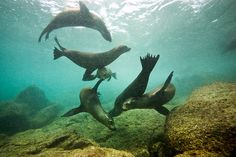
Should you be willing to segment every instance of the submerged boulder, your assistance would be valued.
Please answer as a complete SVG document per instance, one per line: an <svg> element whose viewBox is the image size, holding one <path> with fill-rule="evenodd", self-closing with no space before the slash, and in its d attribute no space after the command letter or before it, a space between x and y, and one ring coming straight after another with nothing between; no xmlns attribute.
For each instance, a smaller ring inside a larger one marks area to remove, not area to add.
<svg viewBox="0 0 236 157"><path fill-rule="evenodd" d="M24 103L29 105L33 107L37 110L38 109L40 109L48 105L49 102L45 94L41 89L34 85L33 85L31 86L30 86L26 88L18 94L18 95L15 100L15 102L20 103Z"/></svg>
<svg viewBox="0 0 236 157"><path fill-rule="evenodd" d="M0 149L0 156L5 154L8 156L25 156L29 155L44 156L78 156L85 155L82 157L92 156L96 156L100 157L107 156L127 157L131 156L140 157L153 157L164 153L163 143L164 137L164 123L165 117L154 110L133 110L121 114L120 116L115 118L117 129L116 131L112 131L100 124L90 115L86 113L82 113L68 118L58 118L50 124L40 129L30 130L20 133L18 133L9 138L5 138L5 142L0 140L1 145Z"/></svg>
<svg viewBox="0 0 236 157"><path fill-rule="evenodd" d="M0 143L2 144L0 148L0 156L45 156L52 157L56 156L61 157L67 156L68 157L72 157L76 156L81 157L89 157L93 156L100 157L108 157L112 156L123 157L134 157L132 154L124 151L119 151L114 149L108 148L99 147L97 143L85 138L78 133L74 130L70 130L59 128L55 130L54 125L53 128L47 127L41 129L31 130L16 134L10 138L0 139Z"/></svg>
<svg viewBox="0 0 236 157"><path fill-rule="evenodd" d="M13 134L17 132L23 131L29 128L30 126L29 121L27 117L28 115L25 113L30 112L30 108L25 104L20 104L13 102L5 102L1 104L0 105L0 133L8 134L9 135Z"/></svg>
<svg viewBox="0 0 236 157"><path fill-rule="evenodd" d="M0 105L0 133L4 133L5 134L10 135L29 129L34 128L38 128L46 125L52 122L57 116L60 110L59 106L50 102L49 102L44 93L42 90L35 86L29 86L19 94L15 100L16 101L1 102Z"/></svg>
<svg viewBox="0 0 236 157"><path fill-rule="evenodd" d="M165 126L165 134L172 148L173 148L179 153L184 153L178 156L187 156L193 154L203 156L214 156L214 154L218 154L220 156L230 156L236 147L236 84L230 83L215 83L210 85L202 87L194 91L187 102L183 105L173 110L167 118Z"/></svg>

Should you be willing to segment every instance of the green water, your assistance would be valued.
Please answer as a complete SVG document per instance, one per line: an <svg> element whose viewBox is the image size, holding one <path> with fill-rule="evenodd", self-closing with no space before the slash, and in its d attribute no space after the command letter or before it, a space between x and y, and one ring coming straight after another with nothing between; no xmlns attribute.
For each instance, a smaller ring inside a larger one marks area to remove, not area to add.
<svg viewBox="0 0 236 157"><path fill-rule="evenodd" d="M117 80L113 79L103 82L99 89L101 96L101 100L102 104L112 104L117 96L135 79L141 69L139 57L144 56L148 53L155 54L160 54L160 58L149 79L148 89L152 89L164 82L170 72L174 71L173 81L177 91L175 99L188 95L194 89L201 85L217 81L225 81L236 82L236 46L229 47L230 43L236 40L236 0L230 0L130 0L124 1L112 0L99 0L95 1L89 0L84 1L88 8L101 16L112 35L112 42L110 43L103 39L99 32L86 28L77 28L69 27L56 30L51 33L49 40L38 43L38 38L42 30L57 13L71 7L79 7L79 2L75 0L56 0L52 1L44 0L1 0L0 3L0 80L0 100L9 100L14 98L23 89L28 86L33 84L38 86L43 89L50 100L66 106L75 105L79 103L79 93L82 88L87 87L92 87L96 81L82 81L84 69L74 64L68 59L64 57L57 60L53 60L53 49L56 45L52 38L56 35L64 47L83 51L100 52L109 50L121 44L124 44L132 48L130 52L122 55L118 59L108 66L112 71L117 73Z"/></svg>

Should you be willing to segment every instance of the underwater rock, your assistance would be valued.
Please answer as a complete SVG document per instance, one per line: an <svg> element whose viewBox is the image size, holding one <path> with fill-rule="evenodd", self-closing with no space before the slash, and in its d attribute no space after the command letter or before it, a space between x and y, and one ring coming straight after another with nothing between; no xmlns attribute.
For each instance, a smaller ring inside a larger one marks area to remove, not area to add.
<svg viewBox="0 0 236 157"><path fill-rule="evenodd" d="M93 145L97 146L95 143L90 140L82 138L80 135L73 131L74 130L70 131L60 129L56 130L48 130L48 128L44 128L42 129L30 130L20 133L16 134L13 136L8 138L4 145L0 148L0 156L22 156L38 154L48 149L55 148L65 150L70 150L80 148L84 148L88 146Z"/></svg>
<svg viewBox="0 0 236 157"><path fill-rule="evenodd" d="M179 153L196 150L204 150L214 154L218 154L221 156L230 156L236 146L236 84L230 83L215 83L210 85L201 87L193 92L188 101L184 105L177 108L173 110L167 118L165 126L165 133L170 145ZM202 155L204 151L201 151Z"/></svg>
<svg viewBox="0 0 236 157"><path fill-rule="evenodd" d="M30 112L30 109L27 104L21 104L13 102L7 102L0 104L0 133L3 133L9 135L14 134L14 133L26 130L30 125L27 116L27 114L25 114L25 111L28 112L26 111Z"/></svg>
<svg viewBox="0 0 236 157"><path fill-rule="evenodd" d="M121 151L109 148L105 148L93 146L90 146L83 149L77 149L68 151L60 150L52 150L46 151L37 155L35 156L37 156L56 157L75 157L133 157L135 156L130 153L125 151Z"/></svg>
<svg viewBox="0 0 236 157"><path fill-rule="evenodd" d="M161 154L163 147L162 143L164 140L164 126L165 116L161 115L154 110L150 109L140 110L142 109L131 110L131 111L122 113L120 116L115 118L117 127L117 131L112 131L105 127L100 123L99 123L89 114L83 113L67 118L58 118L48 125L40 129L30 130L20 133L18 133L2 142L4 144L0 148L0 155L11 156L16 156L17 153L19 156L36 154L40 156L48 156L54 153L54 156L57 156L56 152L60 154L69 153L63 156L68 156L83 150L76 150L82 148L86 151L92 151L89 147L94 145L96 151L106 152L108 157L111 149L104 149L106 148L110 148L118 150L122 150L122 152L113 150L112 153L117 152L125 155L128 153L121 153L127 151L131 153L136 157L149 157L153 154ZM97 148L99 144L103 148ZM169 109L168 105L166 105Z"/></svg>
<svg viewBox="0 0 236 157"><path fill-rule="evenodd" d="M192 151L187 151L182 154L179 154L174 157L191 157L195 156L204 157L223 157L221 156L223 155L212 152L209 152L204 150L190 150Z"/></svg>
<svg viewBox="0 0 236 157"><path fill-rule="evenodd" d="M10 135L33 128L38 128L48 124L52 122L57 116L60 110L59 105L54 104L50 102L49 102L44 93L42 90L35 86L32 86L28 87L20 93L17 97L15 101L1 102L0 105L0 133L4 133L5 134Z"/></svg>
<svg viewBox="0 0 236 157"><path fill-rule="evenodd" d="M96 143L90 140L83 137L78 133L74 130L67 130L62 128L54 130L50 130L50 127L45 127L45 128L33 130L29 130L21 133L15 134L14 136L10 137L5 141L0 148L0 156L33 156L31 155L40 156L47 156L51 157L58 156L58 157L62 156L66 156L70 157L76 156L87 157L91 156L106 157L115 156L120 157L118 156L125 157L133 157L132 154L124 151L120 151L112 149L99 147Z"/></svg>
<svg viewBox="0 0 236 157"><path fill-rule="evenodd" d="M24 90L19 93L15 100L15 102L19 103L23 103L31 105L35 110L39 109L43 109L42 108L47 106L49 102L45 94L41 89L34 85L33 85L31 86L30 86L24 89Z"/></svg>
<svg viewBox="0 0 236 157"><path fill-rule="evenodd" d="M30 119L31 128L39 128L44 126L52 122L57 117L60 110L59 106L57 105L52 105L48 106L44 108L37 112L35 116Z"/></svg>

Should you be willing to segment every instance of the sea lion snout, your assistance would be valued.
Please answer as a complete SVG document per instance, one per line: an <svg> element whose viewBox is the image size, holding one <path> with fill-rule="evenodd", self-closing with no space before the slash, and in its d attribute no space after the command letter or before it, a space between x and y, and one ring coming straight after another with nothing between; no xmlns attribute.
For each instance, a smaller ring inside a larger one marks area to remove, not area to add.
<svg viewBox="0 0 236 157"><path fill-rule="evenodd" d="M125 45L121 45L118 47L119 51L123 52L127 52L131 50L132 49Z"/></svg>
<svg viewBox="0 0 236 157"><path fill-rule="evenodd" d="M92 16L94 23L93 27L92 25L91 27L99 31L105 40L109 41L111 42L112 40L111 35L107 28L105 24L101 19L101 18L96 15L97 14L91 13L93 14L93 18Z"/></svg>
<svg viewBox="0 0 236 157"><path fill-rule="evenodd" d="M103 119L102 123L111 130L114 131L116 130L115 124L113 118L106 114L105 113L105 117L104 118L106 119Z"/></svg>
<svg viewBox="0 0 236 157"><path fill-rule="evenodd" d="M105 28L101 29L101 34L104 38L105 39L110 42L112 41L111 35L109 31L107 29L104 23L104 27Z"/></svg>

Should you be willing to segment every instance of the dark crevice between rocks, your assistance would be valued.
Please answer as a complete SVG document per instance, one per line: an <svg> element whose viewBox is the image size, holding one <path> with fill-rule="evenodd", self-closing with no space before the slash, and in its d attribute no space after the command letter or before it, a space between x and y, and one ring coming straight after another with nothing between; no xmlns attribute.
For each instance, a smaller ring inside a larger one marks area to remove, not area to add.
<svg viewBox="0 0 236 157"><path fill-rule="evenodd" d="M150 134L150 138L148 146L148 150L150 155L150 157L172 157L176 155L175 151L172 149L168 143L164 133L165 132L157 134L157 136L154 136L154 132L158 129L154 129L152 132L152 134Z"/></svg>
<svg viewBox="0 0 236 157"><path fill-rule="evenodd" d="M46 145L46 148L52 148L57 146L66 140L71 136L67 135L64 135L66 136L62 136L55 139L50 143Z"/></svg>
<svg viewBox="0 0 236 157"><path fill-rule="evenodd" d="M84 140L80 140L82 141L71 142L73 143L69 143L63 148L66 150L68 150L79 149L77 148L81 149L85 148L91 145L94 145L88 141Z"/></svg>

